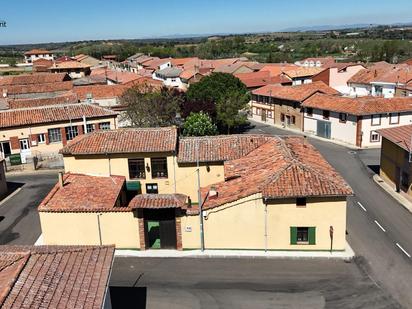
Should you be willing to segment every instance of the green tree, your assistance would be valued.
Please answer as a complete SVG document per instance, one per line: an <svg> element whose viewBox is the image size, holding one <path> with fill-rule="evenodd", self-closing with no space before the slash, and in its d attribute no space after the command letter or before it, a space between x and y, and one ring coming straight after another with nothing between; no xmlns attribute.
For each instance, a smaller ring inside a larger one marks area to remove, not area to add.
<svg viewBox="0 0 412 309"><path fill-rule="evenodd" d="M194 101L208 101L213 102L216 104L220 98L230 92L237 92L240 94L246 94L248 91L244 84L237 78L230 74L224 73L214 73L209 76L202 78L199 82L194 84L190 86L187 92L187 99Z"/></svg>
<svg viewBox="0 0 412 309"><path fill-rule="evenodd" d="M228 92L218 100L216 107L217 113L217 119L221 125L227 129L227 134L229 134L234 127L245 124L247 121L247 117L248 103L250 99L250 95L247 93L243 93L235 91Z"/></svg>
<svg viewBox="0 0 412 309"><path fill-rule="evenodd" d="M183 135L188 136L205 136L216 135L218 132L217 127L212 121L212 120L208 114L201 112L197 113L191 113L186 119L183 126Z"/></svg>
<svg viewBox="0 0 412 309"><path fill-rule="evenodd" d="M136 127L158 127L174 125L177 121L176 116L180 111L181 98L175 95L170 91L166 89L159 90L147 85L130 88L121 96L120 100L121 104L126 106L125 120L130 122L131 126Z"/></svg>

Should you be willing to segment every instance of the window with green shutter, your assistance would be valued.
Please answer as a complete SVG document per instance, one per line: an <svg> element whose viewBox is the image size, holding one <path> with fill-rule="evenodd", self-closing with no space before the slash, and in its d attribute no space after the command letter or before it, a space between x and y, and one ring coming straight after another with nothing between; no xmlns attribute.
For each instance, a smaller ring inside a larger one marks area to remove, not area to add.
<svg viewBox="0 0 412 309"><path fill-rule="evenodd" d="M290 227L290 242L292 245L297 244L297 227Z"/></svg>
<svg viewBox="0 0 412 309"><path fill-rule="evenodd" d="M316 227L309 227L308 230L309 238L308 236L309 240L309 244L311 245L315 245L316 243Z"/></svg>

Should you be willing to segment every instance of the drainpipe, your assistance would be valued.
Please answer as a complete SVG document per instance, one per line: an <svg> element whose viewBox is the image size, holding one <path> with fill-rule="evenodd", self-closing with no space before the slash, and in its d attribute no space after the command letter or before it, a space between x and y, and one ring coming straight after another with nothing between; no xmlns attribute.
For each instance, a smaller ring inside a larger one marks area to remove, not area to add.
<svg viewBox="0 0 412 309"><path fill-rule="evenodd" d="M268 229L267 222L267 200L268 199L264 198L265 208L264 213L265 211L264 226L264 230L265 246L265 252L267 252L268 246L268 242L267 227Z"/></svg>
<svg viewBox="0 0 412 309"><path fill-rule="evenodd" d="M174 177L174 193L177 193L176 175L176 151L173 151L173 161Z"/></svg>
<svg viewBox="0 0 412 309"><path fill-rule="evenodd" d="M102 214L103 213L99 213L98 215L97 213L97 219L98 227L99 237L100 247L102 244L102 235L101 230L100 217Z"/></svg>
<svg viewBox="0 0 412 309"><path fill-rule="evenodd" d="M198 192L198 200L199 210L200 230L201 250L203 253L204 249L204 235L203 216L203 210L202 212L203 205L201 196L200 183L200 173L199 154L199 141L198 141L196 146L197 158L197 172ZM207 198L206 196L205 200L205 202Z"/></svg>
<svg viewBox="0 0 412 309"><path fill-rule="evenodd" d="M110 177L112 175L111 170L111 161L110 156L107 152L106 155L106 156L108 159L109 174Z"/></svg>

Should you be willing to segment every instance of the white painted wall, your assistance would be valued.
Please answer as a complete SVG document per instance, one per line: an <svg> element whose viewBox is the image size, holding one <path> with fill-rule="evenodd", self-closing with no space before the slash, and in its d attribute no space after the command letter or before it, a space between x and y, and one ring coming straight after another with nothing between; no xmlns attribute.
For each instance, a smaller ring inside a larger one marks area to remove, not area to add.
<svg viewBox="0 0 412 309"><path fill-rule="evenodd" d="M339 120L339 113L334 112L330 112L329 120L323 119L323 110L313 109L313 115L309 116L305 110L304 117L304 132L316 135L317 127L317 120L327 121L331 123L331 139L334 140L354 145L356 144L356 117L348 114L346 123L341 123Z"/></svg>
<svg viewBox="0 0 412 309"><path fill-rule="evenodd" d="M25 62L28 63L32 63L37 60L40 59L53 60L54 58L54 54L36 54L38 55L33 55L25 56Z"/></svg>
<svg viewBox="0 0 412 309"><path fill-rule="evenodd" d="M350 83L349 86L350 90L349 91L349 95L353 97L358 97L367 96L372 94L372 86L367 84L354 84Z"/></svg>
<svg viewBox="0 0 412 309"><path fill-rule="evenodd" d="M385 98L390 98L394 97L395 93L396 86L395 84L387 83L381 83L373 82L372 85L372 96L382 96ZM381 95L378 93L376 93L376 87L374 86L382 87L382 95Z"/></svg>
<svg viewBox="0 0 412 309"><path fill-rule="evenodd" d="M371 132L379 129L396 127L404 125L412 124L412 112L405 113L400 113L400 119L399 124L390 124L389 118L389 114L381 114L381 125L372 126L371 116L364 116L362 123L362 147L381 147L381 139L377 142L370 142L370 136Z"/></svg>

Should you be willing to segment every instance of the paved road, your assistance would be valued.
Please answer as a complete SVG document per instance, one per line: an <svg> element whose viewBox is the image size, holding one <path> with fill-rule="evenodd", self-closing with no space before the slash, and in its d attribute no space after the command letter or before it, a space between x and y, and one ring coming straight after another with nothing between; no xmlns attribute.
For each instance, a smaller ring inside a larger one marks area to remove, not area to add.
<svg viewBox="0 0 412 309"><path fill-rule="evenodd" d="M37 211L37 207L41 201L51 189L57 180L57 172L47 173L48 174L41 173L34 175L23 174L10 176L6 175L9 186L15 188L21 186L21 191L8 200L0 206L0 239L0 244L18 244L33 245L41 233L39 218Z"/></svg>
<svg viewBox="0 0 412 309"><path fill-rule="evenodd" d="M347 263L342 261L309 259L305 260L270 259L216 259L200 258L196 259L184 258L177 259L143 258L115 258L111 281L111 296L114 308L154 308L158 309L191 308L302 308L309 309L332 308L371 308L375 309L386 308L398 308L396 301L374 284L355 262Z"/></svg>
<svg viewBox="0 0 412 309"><path fill-rule="evenodd" d="M357 254L363 256L367 261L364 266L368 274L380 285L390 292L398 302L406 308L412 308L412 258L408 255L412 255L412 214L406 210L376 184L372 178L374 172L365 165L379 165L379 150L364 150L353 153L348 148L318 139L310 138L308 139L341 174L351 186L355 193L354 197L349 198L347 224L349 242ZM288 131L253 122L256 126L251 132L262 132L272 134L292 134Z"/></svg>

